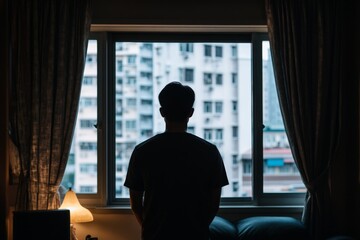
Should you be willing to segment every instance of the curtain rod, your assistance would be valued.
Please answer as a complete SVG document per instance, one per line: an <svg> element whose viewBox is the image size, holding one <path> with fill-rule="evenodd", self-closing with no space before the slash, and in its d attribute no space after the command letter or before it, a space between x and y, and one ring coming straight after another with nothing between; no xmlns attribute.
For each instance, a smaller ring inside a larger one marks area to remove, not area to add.
<svg viewBox="0 0 360 240"><path fill-rule="evenodd" d="M91 31L95 32L99 31L120 32L235 32L233 33L240 32L267 32L267 25L178 25L146 24L91 24Z"/></svg>

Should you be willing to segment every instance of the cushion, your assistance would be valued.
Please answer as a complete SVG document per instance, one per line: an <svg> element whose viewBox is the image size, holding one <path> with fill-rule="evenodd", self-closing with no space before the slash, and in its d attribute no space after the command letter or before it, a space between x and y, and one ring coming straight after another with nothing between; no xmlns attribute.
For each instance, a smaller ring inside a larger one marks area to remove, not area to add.
<svg viewBox="0 0 360 240"><path fill-rule="evenodd" d="M267 239L265 240L307 240L311 239L303 223L291 217L265 216L259 216L257 217L251 217L243 219L235 223L235 225L238 231L238 240L244 239L261 240Z"/></svg>
<svg viewBox="0 0 360 240"><path fill-rule="evenodd" d="M214 219L212 222L209 227L210 233L210 239L213 240L231 240L236 239L237 233L237 231L234 225L229 221L221 217L217 216L216 215Z"/></svg>

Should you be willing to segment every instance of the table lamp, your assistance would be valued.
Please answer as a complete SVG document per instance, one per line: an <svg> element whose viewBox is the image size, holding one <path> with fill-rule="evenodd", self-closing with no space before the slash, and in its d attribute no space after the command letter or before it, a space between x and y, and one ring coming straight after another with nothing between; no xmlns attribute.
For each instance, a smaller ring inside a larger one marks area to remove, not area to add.
<svg viewBox="0 0 360 240"><path fill-rule="evenodd" d="M59 209L66 209L70 210L70 220L71 236L71 240L78 240L77 236L76 238L75 227L72 225L75 223L89 222L93 221L93 216L89 210L83 207L82 207L77 198L75 192L70 189L72 188L69 188L69 189L65 195L64 199Z"/></svg>

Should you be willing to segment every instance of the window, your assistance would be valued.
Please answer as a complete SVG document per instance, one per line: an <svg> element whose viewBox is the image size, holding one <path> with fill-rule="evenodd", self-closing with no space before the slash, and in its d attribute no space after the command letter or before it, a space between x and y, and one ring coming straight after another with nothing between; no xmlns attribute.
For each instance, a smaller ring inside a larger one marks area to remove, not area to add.
<svg viewBox="0 0 360 240"><path fill-rule="evenodd" d="M80 128L85 129L94 129L94 127L96 124L96 120L92 120L82 119L80 121Z"/></svg>
<svg viewBox="0 0 360 240"><path fill-rule="evenodd" d="M223 56L222 47L220 46L215 46L215 56L218 57L222 57Z"/></svg>
<svg viewBox="0 0 360 240"><path fill-rule="evenodd" d="M188 126L187 131L188 133L195 134L195 127L193 126Z"/></svg>
<svg viewBox="0 0 360 240"><path fill-rule="evenodd" d="M83 85L96 85L96 77L86 76L84 76L83 79Z"/></svg>
<svg viewBox="0 0 360 240"><path fill-rule="evenodd" d="M231 46L231 56L234 58L238 57L237 56L237 46L235 45L236 46Z"/></svg>
<svg viewBox="0 0 360 240"><path fill-rule="evenodd" d="M203 138L206 140L211 141L212 139L212 129L204 129L204 133Z"/></svg>
<svg viewBox="0 0 360 240"><path fill-rule="evenodd" d="M191 52L192 54L193 50L193 43L180 43L180 52L186 53L184 52Z"/></svg>
<svg viewBox="0 0 360 240"><path fill-rule="evenodd" d="M238 138L238 127L237 126L233 126L232 129L232 137L234 138Z"/></svg>
<svg viewBox="0 0 360 240"><path fill-rule="evenodd" d="M305 188L301 180L300 176L291 153L283 122L281 115L279 103L276 99L278 99L274 78L273 68L271 59L269 41L262 41L262 57L263 87L262 91L263 105L263 122L264 126L263 133L263 164L264 170L263 187L263 191L267 193L288 192L294 192L299 187L303 192ZM280 179L278 178L287 179L275 184L273 179Z"/></svg>
<svg viewBox="0 0 360 240"><path fill-rule="evenodd" d="M232 109L233 113L237 113L238 109L237 111L238 102L235 100L236 101L232 101Z"/></svg>
<svg viewBox="0 0 360 240"><path fill-rule="evenodd" d="M223 111L223 102L221 101L216 101L215 104L215 113L222 113Z"/></svg>
<svg viewBox="0 0 360 240"><path fill-rule="evenodd" d="M231 79L233 84L237 84L238 78L238 77L237 73L232 73L231 75Z"/></svg>
<svg viewBox="0 0 360 240"><path fill-rule="evenodd" d="M223 138L223 129L216 129L215 132L215 139L218 140L222 140Z"/></svg>
<svg viewBox="0 0 360 240"><path fill-rule="evenodd" d="M78 113L72 145L70 150L69 159L62 182L62 185L68 188L70 187L78 193L88 193L95 194L98 192L97 187L98 186L97 171L98 138L97 123L98 100L97 87L100 83L97 79L98 41L96 40L89 40L87 51L87 60L85 64L83 79L83 86L81 89L79 104Z"/></svg>
<svg viewBox="0 0 360 240"><path fill-rule="evenodd" d="M73 187L80 197L92 200L96 195L103 205L108 200L109 204L128 204L129 190L123 186L131 153L137 144L164 130L164 122L159 113L158 93L167 82L177 80L192 87L196 93L194 116L189 120L188 132L202 137L215 144L223 157L230 183L222 192L222 204L247 204L254 205L302 203L304 193L299 193L301 178L293 160L285 132L278 104L268 41L265 34L252 33L224 34L224 41L220 41L223 34L209 35L209 39L204 39L205 34L179 33L182 37L178 39L172 34L162 33L157 34L107 33L108 39L103 36L89 41L88 54L92 59L86 63L77 120L72 147L63 183L65 187ZM191 51L192 59L187 60L179 55L179 49L187 53ZM223 59L208 59L213 56ZM122 71L118 71L121 60ZM98 66L97 61L102 61Z"/></svg>
<svg viewBox="0 0 360 240"><path fill-rule="evenodd" d="M207 57L211 57L212 55L212 49L211 45L206 45L208 44L204 45L204 56Z"/></svg>
<svg viewBox="0 0 360 240"><path fill-rule="evenodd" d="M216 74L216 85L222 85L223 83L223 75L221 74Z"/></svg>
<svg viewBox="0 0 360 240"><path fill-rule="evenodd" d="M127 120L125 121L126 127L126 129L129 130L135 130L136 128L136 120Z"/></svg>
<svg viewBox="0 0 360 240"><path fill-rule="evenodd" d="M208 101L204 101L204 113L211 113L212 111L212 102Z"/></svg>
<svg viewBox="0 0 360 240"><path fill-rule="evenodd" d="M212 74L210 73L204 73L203 78L205 86L206 85L211 85L212 83Z"/></svg>
<svg viewBox="0 0 360 240"><path fill-rule="evenodd" d="M135 64L136 62L136 56L134 55L129 55L128 58L128 64Z"/></svg>
<svg viewBox="0 0 360 240"><path fill-rule="evenodd" d="M117 70L118 72L122 72L123 71L123 67L122 60L118 60L117 63Z"/></svg>
<svg viewBox="0 0 360 240"><path fill-rule="evenodd" d="M180 75L179 77L180 81L187 82L185 83L190 83L194 82L194 69L188 68L180 68L179 71L179 75Z"/></svg>

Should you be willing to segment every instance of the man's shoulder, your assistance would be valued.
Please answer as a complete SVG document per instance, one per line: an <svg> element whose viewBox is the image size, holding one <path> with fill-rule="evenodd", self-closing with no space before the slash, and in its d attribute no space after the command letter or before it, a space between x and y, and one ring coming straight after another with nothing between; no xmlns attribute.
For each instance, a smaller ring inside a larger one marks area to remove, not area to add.
<svg viewBox="0 0 360 240"><path fill-rule="evenodd" d="M213 147L216 146L212 143L206 140L195 135L189 133L188 135L189 139L194 142L205 146Z"/></svg>
<svg viewBox="0 0 360 240"><path fill-rule="evenodd" d="M149 147L151 147L151 145L156 144L157 144L158 141L162 138L162 134L159 134L155 135L146 140L145 140L142 142L136 145L135 149L141 149Z"/></svg>
<svg viewBox="0 0 360 240"><path fill-rule="evenodd" d="M180 135L170 134L164 133L160 133L140 143L135 147L136 151L143 151L147 149L152 149L158 147L156 146L161 146L163 147L167 145L175 143L172 140L176 139L182 143L182 146L186 146L191 148L194 147L194 148L213 149L213 150L217 149L215 145L212 143L191 133L184 133Z"/></svg>

